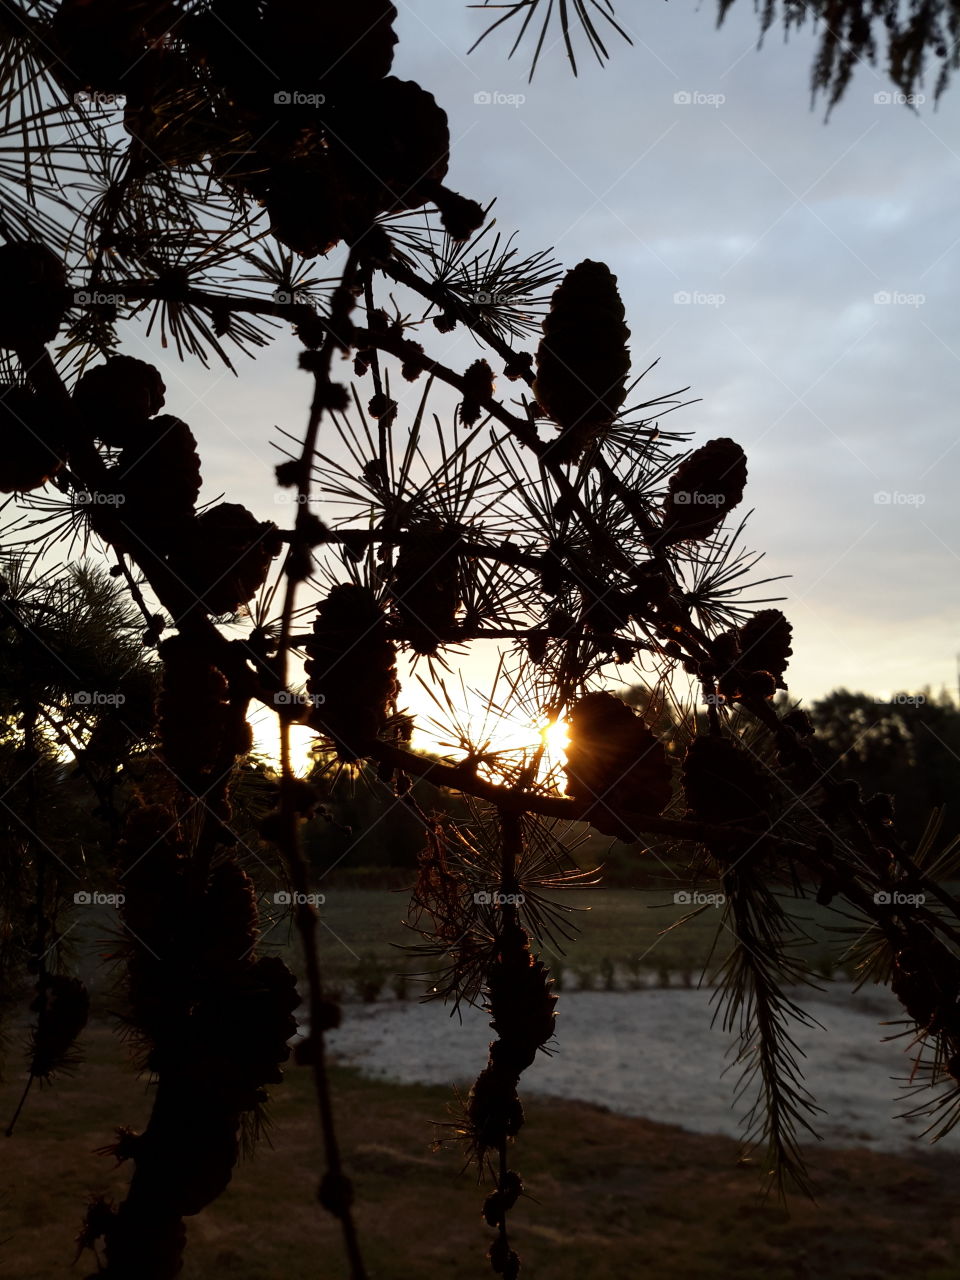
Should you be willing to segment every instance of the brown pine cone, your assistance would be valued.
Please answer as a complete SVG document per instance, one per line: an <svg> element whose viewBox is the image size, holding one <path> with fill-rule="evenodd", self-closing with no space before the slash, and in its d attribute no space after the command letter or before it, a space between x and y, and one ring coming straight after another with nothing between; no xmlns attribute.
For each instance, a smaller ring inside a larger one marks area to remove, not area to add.
<svg viewBox="0 0 960 1280"><path fill-rule="evenodd" d="M173 773L188 791L196 791L217 765L222 751L225 714L228 702L228 683L223 674L197 655L195 645L187 636L177 635L162 642L159 648L164 666L157 708L161 755Z"/></svg>
<svg viewBox="0 0 960 1280"><path fill-rule="evenodd" d="M271 45L276 51L275 66L291 79L283 88L304 90L317 83L334 92L338 87L379 80L388 75L392 64L397 37L393 27L398 13L391 0L353 0L349 5L317 4L315 0L266 0L265 21Z"/></svg>
<svg viewBox="0 0 960 1280"><path fill-rule="evenodd" d="M124 448L110 476L117 492L123 500L117 511L121 523L134 532L131 541L134 551L144 542L160 555L176 545L186 522L192 513L201 488L200 460L195 439L187 424L170 415L161 415L147 420L135 439Z"/></svg>
<svg viewBox="0 0 960 1280"><path fill-rule="evenodd" d="M396 677L396 648L386 635L386 618L372 591L351 583L336 585L318 607L312 635L306 646L307 691L315 704L309 723L333 739L340 759L350 761L358 759L363 745L381 733L399 688Z"/></svg>
<svg viewBox="0 0 960 1280"><path fill-rule="evenodd" d="M421 528L411 530L396 559L391 587L391 594L398 628L417 654L435 654L442 643L456 635L456 617L461 601L460 583L459 532L453 528Z"/></svg>
<svg viewBox="0 0 960 1280"><path fill-rule="evenodd" d="M747 671L761 671L770 673L776 680L778 688L786 687L782 680L791 654L792 627L782 612L776 609L767 609L755 613L738 629L742 668Z"/></svg>
<svg viewBox="0 0 960 1280"><path fill-rule="evenodd" d="M562 430L551 450L551 456L562 462L575 462L587 445L613 420L624 400L630 363L627 345L630 335L615 278L605 264L587 259L569 271L554 292L537 353L537 374L532 389L537 401Z"/></svg>
<svg viewBox="0 0 960 1280"><path fill-rule="evenodd" d="M702 540L712 535L727 515L742 499L747 477L746 459L742 448L729 438L719 438L708 442L688 457L670 479L669 490L664 502L662 541L668 543L690 540Z"/></svg>
<svg viewBox="0 0 960 1280"><path fill-rule="evenodd" d="M567 795L592 802L584 817L600 831L627 841L636 840L640 835L625 822L621 810L659 815L672 796L671 773L664 746L639 716L621 700L607 692L585 694L569 711L570 743L566 752Z"/></svg>
<svg viewBox="0 0 960 1280"><path fill-rule="evenodd" d="M42 244L23 242L12 242L0 246L0 279L3 283L3 292L0 301L0 348L20 350L46 344L55 340L68 305L67 272L59 258Z"/></svg>
<svg viewBox="0 0 960 1280"><path fill-rule="evenodd" d="M108 357L105 363L88 369L79 380L73 392L73 402L91 434L107 445L122 447L135 442L145 421L156 416L165 403L165 385L159 370L146 362L126 355Z"/></svg>

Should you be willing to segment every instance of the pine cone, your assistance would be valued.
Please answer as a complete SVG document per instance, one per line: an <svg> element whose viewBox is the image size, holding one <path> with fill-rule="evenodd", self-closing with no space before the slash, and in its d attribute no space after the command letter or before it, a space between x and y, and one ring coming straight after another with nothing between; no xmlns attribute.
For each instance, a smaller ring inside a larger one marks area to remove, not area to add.
<svg viewBox="0 0 960 1280"><path fill-rule="evenodd" d="M266 580L272 561L283 550L276 526L271 522L261 522L241 504L222 503L203 512L186 526L180 547L171 558L171 563L184 582L212 615L234 614L258 592Z"/></svg>
<svg viewBox="0 0 960 1280"><path fill-rule="evenodd" d="M150 42L160 39L180 16L171 0L63 0L52 21L52 44L68 73L79 87L115 94L125 93L136 83L144 53Z"/></svg>
<svg viewBox="0 0 960 1280"><path fill-rule="evenodd" d="M91 434L105 444L117 447L133 445L141 432L145 421L156 416L165 403L165 385L159 370L146 362L126 355L117 355L86 371L79 380L73 392L73 402Z"/></svg>
<svg viewBox="0 0 960 1280"><path fill-rule="evenodd" d="M619 811L659 814L671 800L671 772L664 747L639 716L621 700L609 693L588 693L570 709L570 742L566 754L567 795L593 802L584 817L599 830L627 841L637 840L638 835L624 820Z"/></svg>
<svg viewBox="0 0 960 1280"><path fill-rule="evenodd" d="M187 636L177 635L162 642L159 649L164 665L157 708L161 755L175 776L187 790L199 791L219 761L223 745L224 722L228 700L228 684L223 674L197 656L195 646Z"/></svg>
<svg viewBox="0 0 960 1280"><path fill-rule="evenodd" d="M316 4L316 0L266 0L265 19L270 41L276 50L276 60L272 63L290 77L288 88L302 90L319 83L328 91L362 82L378 81L389 74L397 38L394 29L397 11L391 0L355 0L349 5Z"/></svg>
<svg viewBox="0 0 960 1280"><path fill-rule="evenodd" d="M738 630L742 668L746 671L766 671L776 678L778 688L786 688L782 679L792 652L791 646L792 626L780 610L769 609L759 611L748 619Z"/></svg>
<svg viewBox="0 0 960 1280"><path fill-rule="evenodd" d="M390 77L360 88L353 98L341 102L329 148L346 189L359 192L382 212L416 208L433 198L436 183L441 183L449 163L449 130L447 116L431 94L415 83Z"/></svg>
<svg viewBox="0 0 960 1280"><path fill-rule="evenodd" d="M110 475L118 494L124 499L118 510L120 521L134 531L133 550L138 549L138 543L146 543L159 555L176 545L199 495L201 484L200 461L194 436L185 423L169 414L146 420L136 439L125 447Z"/></svg>
<svg viewBox="0 0 960 1280"><path fill-rule="evenodd" d="M615 278L605 264L587 259L569 271L554 292L537 353L537 375L532 388L535 398L562 430L550 453L559 462L574 462L590 442L613 421L623 402L630 365L627 343L630 335Z"/></svg>
<svg viewBox="0 0 960 1280"><path fill-rule="evenodd" d="M63 262L44 246L36 243L17 242L0 245L0 279L3 283L3 294L0 303L0 349L27 349L52 342L56 337L68 305L67 277Z"/></svg>
<svg viewBox="0 0 960 1280"><path fill-rule="evenodd" d="M484 411L482 401L492 399L495 389L493 372L486 360L480 359L471 364L464 373L464 383L463 398L459 411L460 420L465 425L474 426Z"/></svg>
<svg viewBox="0 0 960 1280"><path fill-rule="evenodd" d="M701 540L711 536L727 515L742 499L747 477L746 458L740 446L729 438L719 438L708 442L688 457L671 477L664 505L662 540L669 544L689 539Z"/></svg>
<svg viewBox="0 0 960 1280"><path fill-rule="evenodd" d="M419 528L411 530L396 559L391 590L398 627L417 654L435 654L440 644L453 638L456 632L456 617L460 602L460 562L458 552L460 536L456 529Z"/></svg>
<svg viewBox="0 0 960 1280"><path fill-rule="evenodd" d="M59 431L39 397L23 387L0 385L0 433L3 443L0 455L0 492L6 493L31 491L43 485L61 470L64 460L64 447Z"/></svg>
<svg viewBox="0 0 960 1280"><path fill-rule="evenodd" d="M336 585L318 607L312 635L306 646L307 691L316 703L309 722L334 740L340 760L357 761L364 745L382 731L389 713L389 706L398 691L395 645L386 637L386 620L372 590L350 583Z"/></svg>

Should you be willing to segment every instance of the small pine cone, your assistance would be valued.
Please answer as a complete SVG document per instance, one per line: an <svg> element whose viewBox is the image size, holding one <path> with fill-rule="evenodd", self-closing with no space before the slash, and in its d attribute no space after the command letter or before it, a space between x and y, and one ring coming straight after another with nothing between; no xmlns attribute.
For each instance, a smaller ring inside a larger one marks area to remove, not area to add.
<svg viewBox="0 0 960 1280"><path fill-rule="evenodd" d="M188 425L171 415L161 415L148 420L136 439L124 448L112 473L117 490L124 500L118 512L121 521L132 528L137 536L159 553L169 550L176 542L185 522L192 513L201 488L200 460L195 439Z"/></svg>
<svg viewBox="0 0 960 1280"><path fill-rule="evenodd" d="M785 689L782 679L792 652L791 645L792 627L781 611L774 609L758 611L738 629L742 668L746 671L759 671L768 672L776 679L777 687Z"/></svg>
<svg viewBox="0 0 960 1280"><path fill-rule="evenodd" d="M537 375L532 388L537 401L562 430L550 451L557 461L575 462L587 445L611 423L623 403L630 363L627 345L630 335L615 278L605 264L587 259L569 271L552 296L550 310L543 322L543 335L537 353Z"/></svg>
<svg viewBox="0 0 960 1280"><path fill-rule="evenodd" d="M386 617L370 589L347 582L334 587L318 607L312 635L306 645L307 692L317 702L309 723L332 738L342 761L357 760L364 744L377 737L386 724L390 705L398 692L395 645L386 637Z"/></svg>
<svg viewBox="0 0 960 1280"><path fill-rule="evenodd" d="M282 549L276 525L271 522L261 522L241 504L222 503L203 512L192 521L171 563L208 612L216 616L235 613L257 593L265 582L272 562Z"/></svg>
<svg viewBox="0 0 960 1280"><path fill-rule="evenodd" d="M464 385L463 398L459 411L460 421L469 427L475 425L483 413L483 401L493 398L495 388L493 371L485 360L480 359L471 364L464 373Z"/></svg>
<svg viewBox="0 0 960 1280"><path fill-rule="evenodd" d="M498 1236L491 1244L488 1253L492 1271L497 1275L503 1276L505 1280L517 1280L520 1273L520 1260L519 1256L502 1236Z"/></svg>
<svg viewBox="0 0 960 1280"><path fill-rule="evenodd" d="M398 628L417 654L435 654L442 641L452 639L456 633L456 615L461 603L459 545L461 536L455 528L421 528L411 530L396 559L391 590Z"/></svg>
<svg viewBox="0 0 960 1280"><path fill-rule="evenodd" d="M43 485L62 469L64 448L59 431L53 424L52 415L46 412L40 399L26 388L0 384L0 431L3 443L0 455L0 492L6 493L31 491Z"/></svg>
<svg viewBox="0 0 960 1280"><path fill-rule="evenodd" d="M44 345L56 338L68 304L67 278L65 268L59 258L43 245L25 242L12 242L0 246L0 278L3 282L3 293L0 305L0 348L22 350Z"/></svg>
<svg viewBox="0 0 960 1280"><path fill-rule="evenodd" d="M489 1064L480 1074L471 1089L467 1101L467 1112L473 1144L481 1154L489 1148L498 1148L507 1138L516 1136L523 1124L523 1109L516 1091L517 1076Z"/></svg>
<svg viewBox="0 0 960 1280"><path fill-rule="evenodd" d="M570 742L566 752L567 795L592 802L584 817L600 831L627 841L639 838L620 815L619 810L658 814L666 807L672 796L671 771L664 747L639 716L621 700L608 693L589 693L574 705L569 712Z"/></svg>
<svg viewBox="0 0 960 1280"><path fill-rule="evenodd" d="M433 199L439 211L443 227L452 240L459 242L468 241L482 226L485 220L485 211L477 201L465 197L439 184L433 192Z"/></svg>
<svg viewBox="0 0 960 1280"><path fill-rule="evenodd" d="M368 227L378 211L375 202L369 201L362 209L351 206L333 161L325 153L279 164L271 168L263 197L270 220L270 230L279 241L308 259L327 254L343 239L349 227L355 224Z"/></svg>
<svg viewBox="0 0 960 1280"><path fill-rule="evenodd" d="M699 736L690 744L683 763L682 784L690 816L698 820L713 823L752 821L769 808L772 797L766 775L746 752L729 739L712 736Z"/></svg>
<svg viewBox="0 0 960 1280"><path fill-rule="evenodd" d="M122 447L133 444L139 435L146 420L155 417L164 405L166 388L158 369L144 361L125 355L111 356L105 363L87 370L79 380L73 394L73 402L92 435L107 445Z"/></svg>
<svg viewBox="0 0 960 1280"><path fill-rule="evenodd" d="M159 648L164 666L157 708L161 755L175 776L190 790L196 790L216 766L221 756L225 713L228 703L228 683L223 674L196 654L194 645L186 636L178 635L162 642Z"/></svg>
<svg viewBox="0 0 960 1280"><path fill-rule="evenodd" d="M729 438L719 438L708 442L688 457L671 477L664 505L662 540L668 544L686 540L702 540L712 535L730 510L737 506L742 499L747 477L746 458L742 448Z"/></svg>
<svg viewBox="0 0 960 1280"><path fill-rule="evenodd" d="M40 1015L32 1040L31 1075L46 1079L59 1069L70 1067L76 1060L73 1056L75 1041L86 1025L89 1013L89 994L81 980L62 975L49 975L38 986L38 994L31 1004L31 1011Z"/></svg>

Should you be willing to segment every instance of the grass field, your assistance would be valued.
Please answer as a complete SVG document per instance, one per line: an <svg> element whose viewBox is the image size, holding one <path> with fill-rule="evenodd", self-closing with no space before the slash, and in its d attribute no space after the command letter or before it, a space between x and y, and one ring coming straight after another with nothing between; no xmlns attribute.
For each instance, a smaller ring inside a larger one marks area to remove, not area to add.
<svg viewBox="0 0 960 1280"><path fill-rule="evenodd" d="M786 1211L761 1195L756 1167L740 1165L734 1141L685 1133L647 1120L621 1118L583 1104L532 1102L512 1160L528 1187L514 1214L515 1242L524 1259L523 1280L884 1280L957 1280L960 1224L954 1211L960 1160L943 1155L906 1159L861 1152L813 1151L811 1158L820 1189L817 1205L797 1198ZM454 1150L432 1151L433 1122L446 1120L450 1096L445 1089L392 1086L336 1069L334 1079L342 1137L358 1195L358 1215L372 1280L484 1280L492 1274L483 1254L491 1234L480 1219L481 1191ZM127 1174L93 1152L110 1141L115 1124L143 1125L150 1105L146 1089L122 1065L118 1041L104 1026L95 1026L83 1037L88 1061L79 1074L33 1097L14 1138L4 1144L6 1171L0 1208L0 1276L5 1280L81 1280L96 1269L90 1256L72 1268L73 1240L88 1195L105 1191L121 1197ZM307 1071L291 1066L285 1084L274 1089L272 1141L240 1166L226 1195L189 1223L189 1251L183 1280L347 1280L334 1224L313 1201L320 1157ZM0 1092L0 1112L9 1113L19 1084L14 1072Z"/></svg>
<svg viewBox="0 0 960 1280"><path fill-rule="evenodd" d="M673 903L670 891L616 889L571 890L555 897L573 909L567 917L575 933L571 941L560 940L564 952L547 942L543 955L564 988L601 987L612 980L618 988L645 981L697 981L713 950L711 972L727 952L731 935L720 927L721 910L711 907L676 928L672 928L691 908ZM338 889L332 885L320 910L321 957L328 983L346 996L356 996L364 983L380 984L381 998L393 998L393 976L400 971L419 972L426 962L402 950L419 940L418 934L403 925L409 898L405 892L368 889ZM74 943L77 961L90 985L103 996L107 983L101 956L111 948L107 937L118 929L117 918L105 910L84 908L70 940ZM842 967L843 940L829 931L842 922L836 914L808 900L792 908L813 940L809 948L810 961L821 970L832 952L832 962ZM302 965L287 917L274 926L264 923L263 948L277 950L299 974ZM404 994L416 999L421 988L410 981Z"/></svg>

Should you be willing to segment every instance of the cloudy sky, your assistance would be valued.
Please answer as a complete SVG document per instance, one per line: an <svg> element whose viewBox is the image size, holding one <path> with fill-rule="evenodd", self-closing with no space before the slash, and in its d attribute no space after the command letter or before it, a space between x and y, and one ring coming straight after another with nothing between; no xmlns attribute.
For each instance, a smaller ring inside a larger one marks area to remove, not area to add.
<svg viewBox="0 0 960 1280"><path fill-rule="evenodd" d="M693 431L693 444L728 434L744 445L749 461L750 545L766 552L765 573L792 575L781 587L795 631L791 692L810 698L842 685L879 693L956 683L958 530L955 476L960 468L956 404L960 327L956 303L960 234L960 85L915 113L893 101L886 77L864 66L827 124L822 103L810 110L809 79L815 36L771 31L759 53L753 6L741 2L718 32L712 6L685 0L617 5L636 47L611 40L612 64L601 70L584 53L579 79L571 77L559 46L548 51L531 85L524 53L507 62L508 36L502 33L466 55L488 17L451 0L397 0L401 13L395 73L430 88L450 115L453 155L449 185L484 202L496 195L498 226L528 251L551 247L565 267L588 257L604 259L617 275L628 312L635 372L660 357L646 384L650 396L688 386L702 400L672 417L672 427ZM271 462L266 426L302 424L310 379L294 371L295 344L285 339L237 380L185 370L168 403L194 425L207 460L205 498L223 489L263 511L263 466Z"/></svg>

